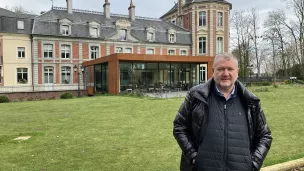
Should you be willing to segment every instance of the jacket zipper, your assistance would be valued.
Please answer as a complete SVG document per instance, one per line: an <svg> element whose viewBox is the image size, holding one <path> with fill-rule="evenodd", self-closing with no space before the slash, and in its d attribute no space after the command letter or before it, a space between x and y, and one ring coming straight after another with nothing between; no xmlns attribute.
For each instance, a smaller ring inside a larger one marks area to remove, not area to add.
<svg viewBox="0 0 304 171"><path fill-rule="evenodd" d="M227 109L226 104L225 102L224 109L224 119L225 117L224 123L225 121L224 126L224 135L225 133L224 138L224 166L223 171L226 171L227 163L227 158L228 146L227 148L228 144L228 122Z"/></svg>

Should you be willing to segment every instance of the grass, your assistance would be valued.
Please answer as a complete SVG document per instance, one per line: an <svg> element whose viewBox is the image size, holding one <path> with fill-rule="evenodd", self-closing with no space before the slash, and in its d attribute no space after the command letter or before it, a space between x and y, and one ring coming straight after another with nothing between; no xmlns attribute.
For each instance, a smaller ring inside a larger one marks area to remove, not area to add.
<svg viewBox="0 0 304 171"><path fill-rule="evenodd" d="M173 99L162 99L156 100L114 96L99 96L95 97L66 100L37 101L17 103L0 104L0 170L25 171L63 171L68 170L91 171L101 170L108 171L112 170L123 171L179 171L180 150L172 134L172 122L178 109L182 102L183 98ZM274 141L271 149L264 164L269 165L304 157L304 139L302 135L304 128L304 107L304 87L281 86L276 89L268 86L270 92L256 92L262 101L262 106L266 114L269 125L273 133ZM13 141L17 136L33 136L28 141Z"/></svg>

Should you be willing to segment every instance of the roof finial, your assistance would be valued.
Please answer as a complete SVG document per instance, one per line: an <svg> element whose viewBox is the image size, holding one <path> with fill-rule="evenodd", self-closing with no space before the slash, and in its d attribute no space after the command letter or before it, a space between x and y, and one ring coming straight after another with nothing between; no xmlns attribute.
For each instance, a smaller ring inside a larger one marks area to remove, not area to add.
<svg viewBox="0 0 304 171"><path fill-rule="evenodd" d="M130 5L131 6L133 6L133 1L131 0Z"/></svg>

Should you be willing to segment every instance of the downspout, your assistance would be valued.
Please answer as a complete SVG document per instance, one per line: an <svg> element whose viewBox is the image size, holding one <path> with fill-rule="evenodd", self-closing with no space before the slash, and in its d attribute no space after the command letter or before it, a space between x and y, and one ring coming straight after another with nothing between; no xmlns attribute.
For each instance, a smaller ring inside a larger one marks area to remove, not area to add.
<svg viewBox="0 0 304 171"><path fill-rule="evenodd" d="M33 52L33 47L34 49L33 44L33 35L31 35L31 48L32 46L31 51L31 57L32 71L32 92L36 91L35 90L34 83L34 67Z"/></svg>

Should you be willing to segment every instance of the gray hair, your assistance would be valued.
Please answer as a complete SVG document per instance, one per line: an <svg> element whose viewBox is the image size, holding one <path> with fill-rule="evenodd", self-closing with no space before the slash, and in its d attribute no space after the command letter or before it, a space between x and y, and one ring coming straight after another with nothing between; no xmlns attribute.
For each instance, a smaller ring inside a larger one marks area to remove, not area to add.
<svg viewBox="0 0 304 171"><path fill-rule="evenodd" d="M238 65L238 60L233 54L229 53L219 53L221 54L217 54L214 59L213 68L214 66L214 65L218 59L222 57L226 59L224 60L228 60L233 59L237 62L237 67Z"/></svg>

